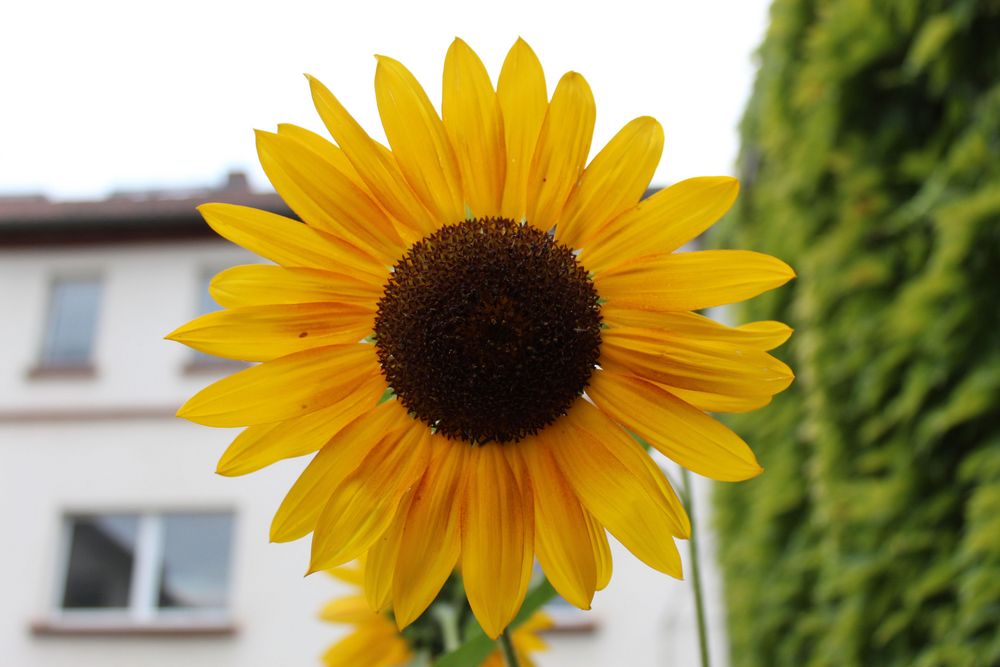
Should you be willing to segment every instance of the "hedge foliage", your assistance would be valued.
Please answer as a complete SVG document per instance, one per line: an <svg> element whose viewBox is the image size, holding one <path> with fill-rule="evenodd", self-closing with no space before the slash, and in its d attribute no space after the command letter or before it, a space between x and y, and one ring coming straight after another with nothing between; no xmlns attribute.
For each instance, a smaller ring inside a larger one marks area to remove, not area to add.
<svg viewBox="0 0 1000 667"><path fill-rule="evenodd" d="M781 319L798 331L779 353L797 370L796 384L768 408L730 420L757 452L766 473L749 483L720 486L716 497L734 667L907 667L1000 665L1000 2L968 0L774 0L755 88L743 121L742 194L737 207L710 240L714 245L757 249L786 259L800 274L794 284L745 305L736 319Z"/></svg>

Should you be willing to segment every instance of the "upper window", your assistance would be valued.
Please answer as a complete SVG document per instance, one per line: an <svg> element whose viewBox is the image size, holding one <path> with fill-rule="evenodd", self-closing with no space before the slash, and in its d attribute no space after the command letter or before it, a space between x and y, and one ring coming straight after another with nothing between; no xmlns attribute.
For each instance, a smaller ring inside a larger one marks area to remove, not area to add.
<svg viewBox="0 0 1000 667"><path fill-rule="evenodd" d="M214 271L205 271L199 276L197 299L196 305L197 309L196 316L200 316L220 310L221 306L215 301L209 290L210 283L215 273ZM195 350L191 350L192 356L187 366L188 370L197 370L201 368L211 369L220 365L230 363L229 360Z"/></svg>
<svg viewBox="0 0 1000 667"><path fill-rule="evenodd" d="M136 622L153 621L179 615L217 616L227 608L232 532L232 515L228 513L166 513L162 514L110 514L69 516L66 521L67 548L59 606L64 613L98 612L120 618L124 616Z"/></svg>
<svg viewBox="0 0 1000 667"><path fill-rule="evenodd" d="M197 315L204 315L219 310L221 307L212 296L209 289L213 278L216 272L212 271L204 271L200 277L198 299L199 297Z"/></svg>
<svg viewBox="0 0 1000 667"><path fill-rule="evenodd" d="M60 279L52 284L47 325L40 362L42 367L85 367L91 364L95 338L100 296L100 281L95 278L81 279Z"/></svg>

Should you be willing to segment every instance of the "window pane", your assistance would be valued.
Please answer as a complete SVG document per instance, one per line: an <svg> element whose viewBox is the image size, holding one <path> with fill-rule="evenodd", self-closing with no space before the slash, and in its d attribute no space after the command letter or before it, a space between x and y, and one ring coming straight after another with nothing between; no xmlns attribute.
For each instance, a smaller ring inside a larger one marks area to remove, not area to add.
<svg viewBox="0 0 1000 667"><path fill-rule="evenodd" d="M163 557L158 602L159 608L222 608L226 607L232 526L232 515L228 514L172 514L163 516Z"/></svg>
<svg viewBox="0 0 1000 667"><path fill-rule="evenodd" d="M71 519L70 538L70 550L62 606L67 609L82 608L123 608L128 607L138 528L138 517L130 515L107 515L96 517L78 517Z"/></svg>
<svg viewBox="0 0 1000 667"><path fill-rule="evenodd" d="M213 272L205 272L201 277L199 288L199 296L198 315L206 314L220 309L221 307L214 299L210 293L209 288L211 281L214 276Z"/></svg>
<svg viewBox="0 0 1000 667"><path fill-rule="evenodd" d="M198 306L197 316L204 315L221 309L221 307L214 299L209 291L209 286L214 275L212 272L206 272L201 275L199 283ZM219 357L194 350L192 351L194 363L210 364L220 361Z"/></svg>
<svg viewBox="0 0 1000 667"><path fill-rule="evenodd" d="M90 362L95 335L100 293L100 282L94 278L89 280L62 280L55 282L52 289L48 325L42 359L43 365L84 365Z"/></svg>

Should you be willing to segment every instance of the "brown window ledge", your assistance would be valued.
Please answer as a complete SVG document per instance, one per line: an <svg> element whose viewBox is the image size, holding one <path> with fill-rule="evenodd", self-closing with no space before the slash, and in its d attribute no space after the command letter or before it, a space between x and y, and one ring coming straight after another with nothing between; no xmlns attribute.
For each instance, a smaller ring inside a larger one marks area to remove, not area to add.
<svg viewBox="0 0 1000 667"><path fill-rule="evenodd" d="M95 378L97 374L96 368L92 364L70 365L40 364L28 370L27 375L28 379L35 380L86 380Z"/></svg>
<svg viewBox="0 0 1000 667"><path fill-rule="evenodd" d="M575 620L555 619L553 625L543 630L542 633L560 635L570 635L579 634L583 635L595 633L599 626L597 622L593 620Z"/></svg>
<svg viewBox="0 0 1000 667"><path fill-rule="evenodd" d="M231 621L155 621L144 623L122 621L118 623L77 620L72 621L52 619L31 622L30 629L32 634L39 637L202 637L210 636L223 637L235 635L238 627Z"/></svg>

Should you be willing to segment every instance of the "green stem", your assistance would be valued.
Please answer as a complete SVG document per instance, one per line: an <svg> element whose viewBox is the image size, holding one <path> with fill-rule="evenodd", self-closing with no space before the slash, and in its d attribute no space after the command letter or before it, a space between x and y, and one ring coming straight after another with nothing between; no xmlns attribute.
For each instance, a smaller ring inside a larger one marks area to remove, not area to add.
<svg viewBox="0 0 1000 667"><path fill-rule="evenodd" d="M499 642L507 667L521 667L507 629L505 629L501 634L499 638Z"/></svg>
<svg viewBox="0 0 1000 667"><path fill-rule="evenodd" d="M710 662L706 619L699 564L698 539L698 532L696 528L693 493L690 481L690 473L686 468L682 468L682 478L684 494L684 503L692 526L690 538L688 542L691 565L691 577L695 600L699 644L702 667L710 667Z"/></svg>

